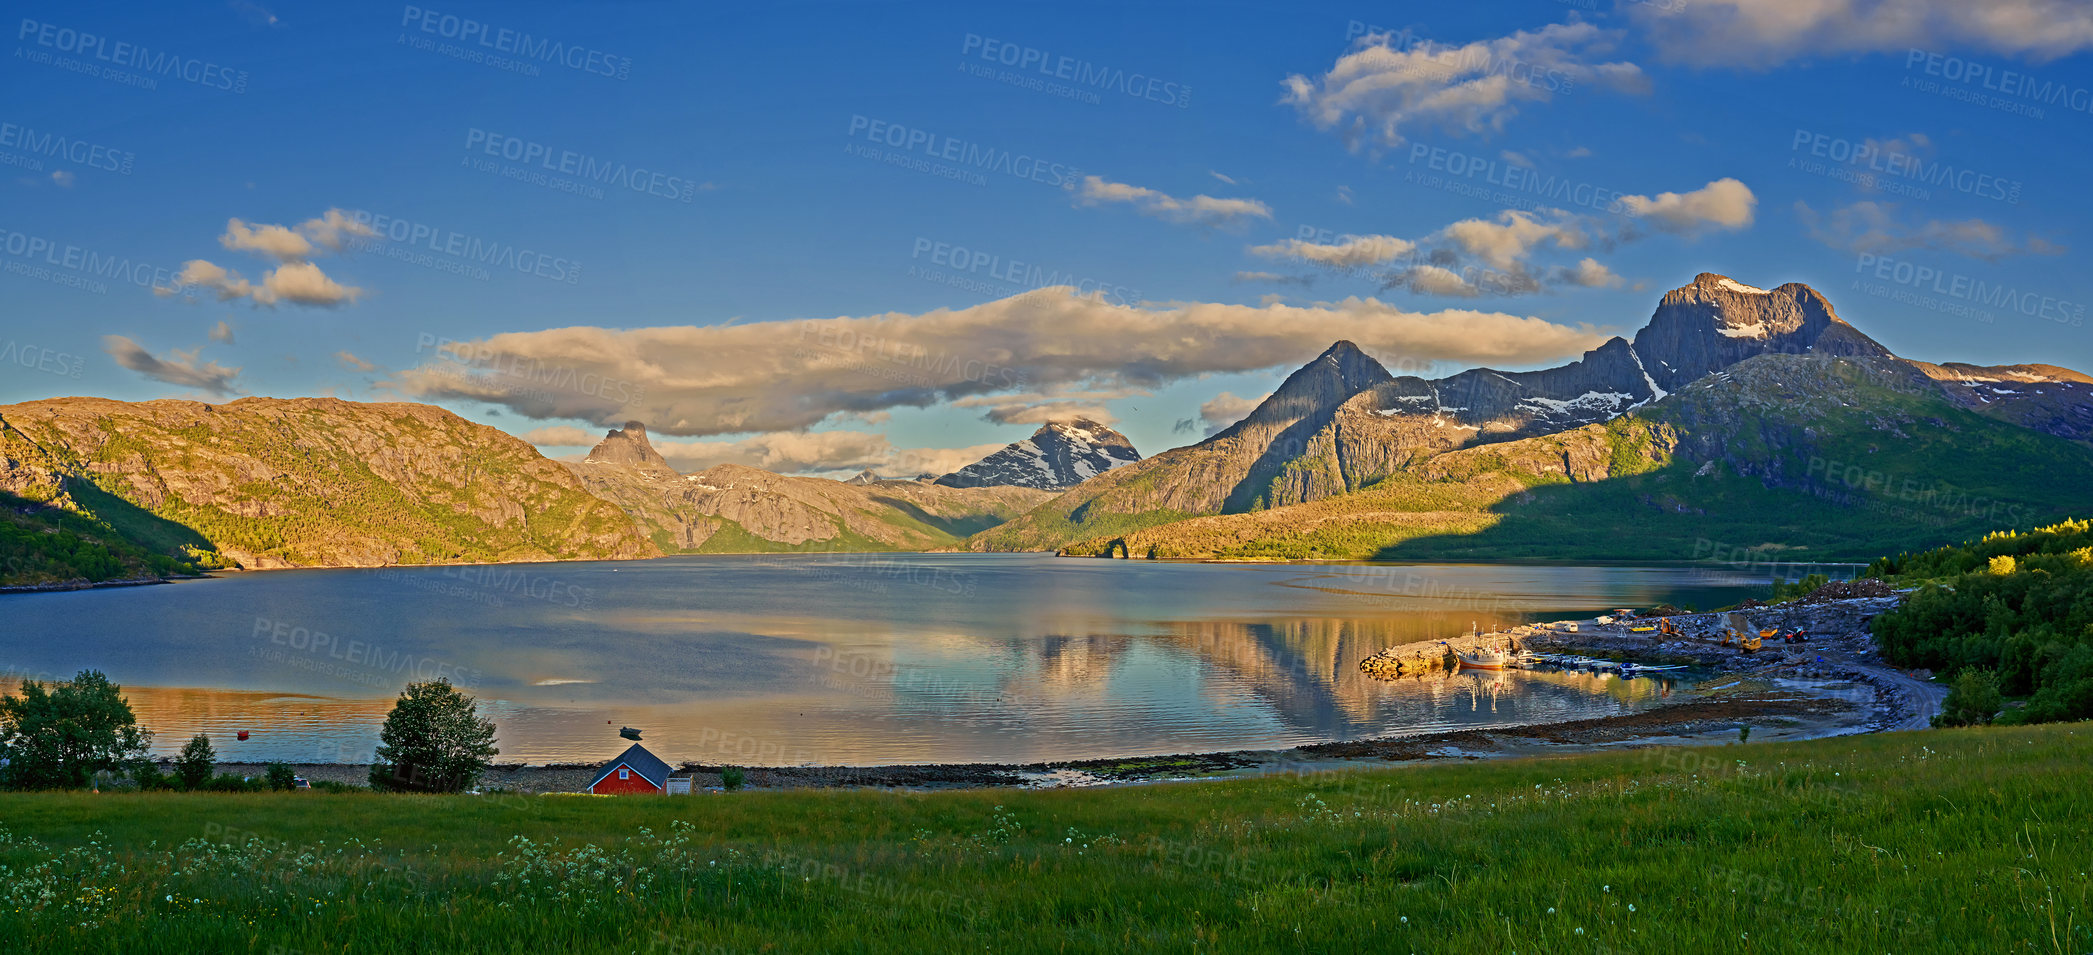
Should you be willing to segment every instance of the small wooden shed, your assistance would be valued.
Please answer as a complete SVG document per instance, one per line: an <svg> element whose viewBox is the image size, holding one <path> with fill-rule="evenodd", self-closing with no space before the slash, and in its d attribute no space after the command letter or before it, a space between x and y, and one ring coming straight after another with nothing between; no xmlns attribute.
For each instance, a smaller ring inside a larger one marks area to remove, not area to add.
<svg viewBox="0 0 2093 955"><path fill-rule="evenodd" d="M672 769L668 764L636 742L606 765L596 778L589 784L587 791L593 794L662 794L666 792Z"/></svg>

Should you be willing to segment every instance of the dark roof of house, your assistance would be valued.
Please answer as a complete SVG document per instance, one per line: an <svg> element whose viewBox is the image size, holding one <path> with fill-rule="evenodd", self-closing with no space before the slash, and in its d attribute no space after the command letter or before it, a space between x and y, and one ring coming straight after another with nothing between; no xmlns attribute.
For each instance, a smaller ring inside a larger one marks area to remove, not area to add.
<svg viewBox="0 0 2093 955"><path fill-rule="evenodd" d="M620 765L625 765L658 788L666 789L666 781L673 771L669 765L636 742L617 757L605 764L601 773L586 787L592 789L606 778Z"/></svg>

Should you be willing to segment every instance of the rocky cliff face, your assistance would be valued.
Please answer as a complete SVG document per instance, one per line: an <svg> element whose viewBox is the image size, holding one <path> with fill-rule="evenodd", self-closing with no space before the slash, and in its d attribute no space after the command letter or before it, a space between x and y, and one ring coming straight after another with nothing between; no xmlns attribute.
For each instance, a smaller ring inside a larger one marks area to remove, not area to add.
<svg viewBox="0 0 2093 955"><path fill-rule="evenodd" d="M513 436L428 405L355 403L330 399L244 399L220 405L188 401L125 402L71 397L1 407L0 484L12 488L55 487L76 497L93 489L190 532L226 558L244 567L370 566L471 561L631 558L658 554L619 510L585 492L567 471Z"/></svg>
<svg viewBox="0 0 2093 955"><path fill-rule="evenodd" d="M642 470L676 474L672 466L652 447L643 424L636 421L628 421L622 428L608 431L606 435L591 451L585 460L594 463L623 465Z"/></svg>
<svg viewBox="0 0 2093 955"><path fill-rule="evenodd" d="M936 484L949 487L1017 486L1046 490L1061 490L1115 468L1138 462L1142 458L1125 436L1104 425L1084 418L1065 422L1050 422L1023 441L1014 443L969 466L937 479Z"/></svg>

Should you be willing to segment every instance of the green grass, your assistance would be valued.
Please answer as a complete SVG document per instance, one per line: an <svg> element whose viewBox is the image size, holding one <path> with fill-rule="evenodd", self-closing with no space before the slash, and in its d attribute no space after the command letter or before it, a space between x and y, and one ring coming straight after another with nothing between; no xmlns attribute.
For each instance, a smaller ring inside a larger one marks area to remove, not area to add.
<svg viewBox="0 0 2093 955"><path fill-rule="evenodd" d="M1097 790L920 794L795 792L648 798L46 794L1 796L0 945L29 951L606 952L824 951L2083 952L2093 948L2093 883L2088 880L2093 791L2084 785L2093 733L2084 723L1428 766Z"/></svg>

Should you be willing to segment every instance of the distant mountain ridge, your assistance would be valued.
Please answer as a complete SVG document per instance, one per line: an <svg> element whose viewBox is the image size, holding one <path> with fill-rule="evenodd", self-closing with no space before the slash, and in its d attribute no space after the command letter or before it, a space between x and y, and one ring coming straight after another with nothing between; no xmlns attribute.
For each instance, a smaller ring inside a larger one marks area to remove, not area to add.
<svg viewBox="0 0 2093 955"><path fill-rule="evenodd" d="M915 480L885 481L867 471L847 481L784 475L740 465L719 465L688 476L676 471L653 449L642 425L632 422L612 431L581 461L566 466L590 492L621 507L656 546L667 553L731 553L819 550L834 551L926 550L954 546L960 539L1014 517L1051 496L1047 491L1018 487L948 488Z"/></svg>
<svg viewBox="0 0 2093 955"><path fill-rule="evenodd" d="M1061 490L1115 468L1138 462L1141 458L1128 438L1107 426L1083 417L1045 424L1029 438L1011 444L976 463L935 479L937 485L959 488L1001 486L1025 487L1046 490Z"/></svg>
<svg viewBox="0 0 2093 955"><path fill-rule="evenodd" d="M1528 373L1473 369L1439 379L1395 377L1349 342L1339 342L1294 373L1246 418L1199 444L1168 451L1081 484L1022 518L969 540L968 547L987 550L1063 549L1088 540L1082 550L1181 521L1243 515L1345 497L1399 477L1431 475L1430 462L1460 450L1564 436L1671 403L1680 390L1756 359L1777 355L1848 363L1913 394L2069 441L2093 435L2093 379L2067 370L2019 366L1997 369L1905 362L1840 318L1821 294L1797 282L1766 290L1703 272L1690 285L1668 292L1633 341L1616 336L1570 364ZM1540 481L1579 472L1559 457L1499 461ZM1237 521L1243 541L1274 531L1257 521Z"/></svg>

